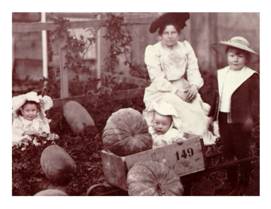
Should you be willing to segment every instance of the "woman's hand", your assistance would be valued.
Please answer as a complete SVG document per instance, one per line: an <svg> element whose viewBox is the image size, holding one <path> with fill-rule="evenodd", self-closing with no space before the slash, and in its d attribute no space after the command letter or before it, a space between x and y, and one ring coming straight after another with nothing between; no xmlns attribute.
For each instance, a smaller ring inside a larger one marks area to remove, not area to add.
<svg viewBox="0 0 271 209"><path fill-rule="evenodd" d="M198 90L196 86L197 85L191 85L187 90L186 97L185 101L191 103L195 98L197 96Z"/></svg>
<svg viewBox="0 0 271 209"><path fill-rule="evenodd" d="M186 101L186 98L187 90L184 91L178 90L176 91L176 95L184 101Z"/></svg>

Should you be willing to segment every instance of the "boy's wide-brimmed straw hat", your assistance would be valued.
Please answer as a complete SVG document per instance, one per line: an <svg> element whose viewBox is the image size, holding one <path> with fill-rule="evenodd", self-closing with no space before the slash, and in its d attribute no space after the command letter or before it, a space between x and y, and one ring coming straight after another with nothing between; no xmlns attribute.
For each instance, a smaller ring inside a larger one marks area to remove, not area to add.
<svg viewBox="0 0 271 209"><path fill-rule="evenodd" d="M184 28L186 24L184 23L190 18L190 14L188 13L165 13L152 22L151 25L149 29L150 33L154 33L156 32L158 28L164 27L165 25L169 25L171 24L176 25L180 27L180 29Z"/></svg>
<svg viewBox="0 0 271 209"><path fill-rule="evenodd" d="M12 98L12 114L13 112L14 116L18 116L17 113L20 108L28 101L33 101L39 104L40 104L41 113L45 116L45 111L51 109L49 108L53 107L53 100L48 96L42 96L37 94L37 92L32 91L25 94L19 95Z"/></svg>
<svg viewBox="0 0 271 209"><path fill-rule="evenodd" d="M224 50L223 53L225 53L226 48L229 47L237 48L238 49L247 52L251 55L251 58L253 62L257 60L258 59L258 55L256 51L251 48L249 41L245 38L241 36L236 36L226 41L221 41L218 43L213 45L213 47L216 51L221 52L219 51Z"/></svg>

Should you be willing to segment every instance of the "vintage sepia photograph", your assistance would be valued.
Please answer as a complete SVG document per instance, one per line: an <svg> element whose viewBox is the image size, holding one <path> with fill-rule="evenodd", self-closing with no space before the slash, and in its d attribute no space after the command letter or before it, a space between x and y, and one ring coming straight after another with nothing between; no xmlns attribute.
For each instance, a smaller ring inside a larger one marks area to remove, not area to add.
<svg viewBox="0 0 271 209"><path fill-rule="evenodd" d="M176 10L172 12L32 12L12 12L12 99L12 143L12 196L194 196L255 196L260 197L260 113L259 109L260 79L260 12L199 12Z"/></svg>

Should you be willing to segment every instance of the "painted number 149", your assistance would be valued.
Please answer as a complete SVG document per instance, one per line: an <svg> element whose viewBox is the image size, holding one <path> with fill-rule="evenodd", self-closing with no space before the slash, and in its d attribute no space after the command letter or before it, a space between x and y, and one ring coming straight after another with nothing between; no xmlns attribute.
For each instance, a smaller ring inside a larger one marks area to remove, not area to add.
<svg viewBox="0 0 271 209"><path fill-rule="evenodd" d="M188 149L184 149L180 152L182 153L176 152L176 156L177 160L180 160L180 158L184 158L185 159L189 157L192 157L194 154L194 150L191 148L186 148Z"/></svg>

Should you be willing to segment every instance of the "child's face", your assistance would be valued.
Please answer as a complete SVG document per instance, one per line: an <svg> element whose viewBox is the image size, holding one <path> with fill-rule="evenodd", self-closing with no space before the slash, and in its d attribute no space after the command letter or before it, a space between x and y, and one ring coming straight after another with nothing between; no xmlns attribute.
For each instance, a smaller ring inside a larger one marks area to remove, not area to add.
<svg viewBox="0 0 271 209"><path fill-rule="evenodd" d="M29 120L31 121L37 117L39 110L38 112L38 108L36 104L32 104L28 103L29 104L25 104L21 109L21 113L24 119Z"/></svg>
<svg viewBox="0 0 271 209"><path fill-rule="evenodd" d="M246 53L241 50L240 50L233 48L229 48L227 52L227 56L228 64L232 70L241 70L246 64Z"/></svg>
<svg viewBox="0 0 271 209"><path fill-rule="evenodd" d="M157 113L154 113L153 124L153 125L155 132L159 135L165 134L167 132L171 125L172 121L172 120L171 116L164 116Z"/></svg>

